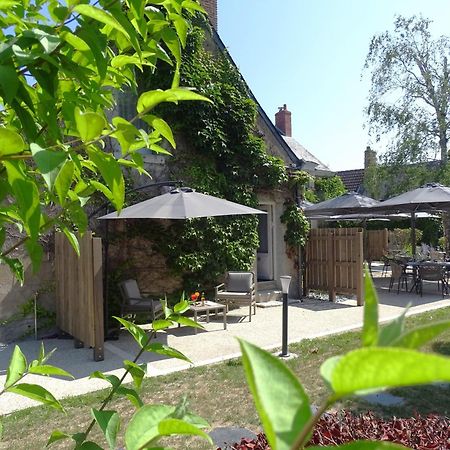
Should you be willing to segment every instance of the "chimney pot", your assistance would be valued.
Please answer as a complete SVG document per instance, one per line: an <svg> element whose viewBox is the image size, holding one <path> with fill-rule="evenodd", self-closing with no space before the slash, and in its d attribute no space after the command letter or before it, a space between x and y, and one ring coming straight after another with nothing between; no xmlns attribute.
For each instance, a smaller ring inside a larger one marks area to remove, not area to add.
<svg viewBox="0 0 450 450"><path fill-rule="evenodd" d="M372 150L370 146L367 146L365 151L364 154L364 168L366 169L371 166L375 166L377 163L377 155L376 151Z"/></svg>

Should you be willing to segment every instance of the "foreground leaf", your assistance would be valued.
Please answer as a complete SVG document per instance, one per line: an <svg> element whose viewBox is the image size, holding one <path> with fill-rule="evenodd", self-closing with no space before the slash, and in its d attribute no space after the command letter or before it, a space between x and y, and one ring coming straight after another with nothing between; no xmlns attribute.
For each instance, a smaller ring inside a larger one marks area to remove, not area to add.
<svg viewBox="0 0 450 450"><path fill-rule="evenodd" d="M145 346L145 351L151 352L186 361L190 363L193 362L189 358L179 351L175 349L164 344L158 343L152 343Z"/></svg>
<svg viewBox="0 0 450 450"><path fill-rule="evenodd" d="M13 352L7 371L6 381L4 386L6 390L15 383L22 378L27 368L27 363L25 355L22 352L19 346L16 345Z"/></svg>
<svg viewBox="0 0 450 450"><path fill-rule="evenodd" d="M364 279L365 289L364 316L364 320L362 334L362 345L366 347L376 345L378 341L378 299L372 278L366 265L365 270L365 275Z"/></svg>
<svg viewBox="0 0 450 450"><path fill-rule="evenodd" d="M42 387L38 385L22 383L9 388L7 392L12 392L25 397L38 401L51 407L59 410L64 412L64 410L61 404L49 391Z"/></svg>
<svg viewBox="0 0 450 450"><path fill-rule="evenodd" d="M445 382L450 382L450 358L429 354L425 354L414 350L395 348L376 348L372 347L353 351L342 357L336 365L331 376L331 386L337 397L341 397L355 394L361 391L433 383L438 381Z"/></svg>
<svg viewBox="0 0 450 450"><path fill-rule="evenodd" d="M120 419L118 413L115 411L109 411L93 409L91 411L94 418L97 423L101 429L111 450L113 450L116 448L117 434L119 430L120 424Z"/></svg>
<svg viewBox="0 0 450 450"><path fill-rule="evenodd" d="M125 433L125 441L127 450L137 450L143 448L152 447L160 437L165 436L184 434L200 436L212 444L212 440L206 433L196 426L186 420L176 419L170 416L174 413L175 408L164 405L146 405L134 414Z"/></svg>
<svg viewBox="0 0 450 450"><path fill-rule="evenodd" d="M436 337L443 332L450 328L450 320L445 322L434 323L417 328L406 332L391 343L391 346L408 348L412 349L416 349L422 346L430 341Z"/></svg>
<svg viewBox="0 0 450 450"><path fill-rule="evenodd" d="M288 450L295 441L299 431L311 417L311 411L308 397L298 379L287 366L282 363L278 358L263 350L243 340L239 340L241 348L243 363L248 384L253 396L256 407L269 443L273 450Z"/></svg>
<svg viewBox="0 0 450 450"><path fill-rule="evenodd" d="M39 366L34 366L29 368L29 373L41 375L54 376L62 376L74 379L74 376L72 375L68 372L60 368L54 366L48 365L37 365Z"/></svg>
<svg viewBox="0 0 450 450"><path fill-rule="evenodd" d="M25 149L25 144L23 138L19 134L12 130L5 128L0 128L0 157L2 156L20 153Z"/></svg>
<svg viewBox="0 0 450 450"><path fill-rule="evenodd" d="M402 335L404 328L405 317L409 307L407 307L400 316L395 319L383 327L380 331L378 338L378 346L391 346L393 342L399 338Z"/></svg>
<svg viewBox="0 0 450 450"><path fill-rule="evenodd" d="M135 324L124 319L116 316L113 317L120 322L129 332L134 338L141 348L143 348L147 345L149 341L149 337L143 329Z"/></svg>

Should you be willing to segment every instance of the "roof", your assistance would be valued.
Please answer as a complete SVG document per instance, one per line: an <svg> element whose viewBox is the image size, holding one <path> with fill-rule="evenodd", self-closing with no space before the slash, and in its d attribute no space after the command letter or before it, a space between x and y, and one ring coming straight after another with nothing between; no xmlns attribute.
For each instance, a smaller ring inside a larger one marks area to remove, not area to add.
<svg viewBox="0 0 450 450"><path fill-rule="evenodd" d="M261 106L242 75L238 67L229 52L222 40L217 32L214 27L211 27L212 36L214 41L220 50L226 54L229 60L234 66L237 70L239 74L241 79L245 85L251 98L255 103L257 107L258 112L261 118L272 133L276 140L284 150L293 163L296 167L301 168L303 161L298 158L293 151L290 146L286 143L281 134L269 118L266 113Z"/></svg>
<svg viewBox="0 0 450 450"><path fill-rule="evenodd" d="M299 159L313 164L313 171L318 172L321 174L330 174L334 173L330 169L311 153L294 138L289 136L283 136L283 138L292 150L297 157Z"/></svg>
<svg viewBox="0 0 450 450"><path fill-rule="evenodd" d="M339 171L335 173L342 179L342 180L345 187L348 191L361 192L364 178L365 169L356 169L352 170Z"/></svg>

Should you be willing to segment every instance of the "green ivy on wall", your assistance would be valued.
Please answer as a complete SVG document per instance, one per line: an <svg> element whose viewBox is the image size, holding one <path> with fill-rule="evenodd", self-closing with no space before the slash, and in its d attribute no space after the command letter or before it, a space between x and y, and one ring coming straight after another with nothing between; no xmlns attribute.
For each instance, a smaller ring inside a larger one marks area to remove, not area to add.
<svg viewBox="0 0 450 450"><path fill-rule="evenodd" d="M286 206L285 210L281 217L281 222L286 225L286 231L284 237L287 244L292 248L296 248L305 246L308 236L310 228L310 223L302 211L294 202L289 202Z"/></svg>
<svg viewBox="0 0 450 450"><path fill-rule="evenodd" d="M174 107L167 105L159 108L159 112L173 127L177 135L179 147L168 161L171 179L183 179L185 184L202 192L257 208L257 191L277 188L287 181L287 174L283 161L266 153L264 141L255 133L257 109L238 71L226 55L219 52L214 54L204 49L206 24L201 23L190 32L181 67L181 83L186 86L195 86L199 93L211 99L213 103L199 102L192 103L187 107L181 104ZM166 256L168 265L175 273L183 275L186 289L199 285L203 288L211 287L226 270L246 270L251 267L258 246L257 217L251 216L183 220L175 222L161 234L147 227L143 232L156 244L160 252ZM164 88L172 78L162 65L157 72L159 78L147 72L142 75L141 88L146 91L156 86Z"/></svg>

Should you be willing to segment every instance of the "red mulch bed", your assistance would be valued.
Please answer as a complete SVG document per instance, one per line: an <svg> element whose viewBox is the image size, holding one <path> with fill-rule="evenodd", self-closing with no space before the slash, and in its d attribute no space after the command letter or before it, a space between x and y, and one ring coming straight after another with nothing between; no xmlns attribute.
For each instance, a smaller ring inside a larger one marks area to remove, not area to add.
<svg viewBox="0 0 450 450"><path fill-rule="evenodd" d="M347 411L325 414L317 424L312 438L309 445L324 446L334 446L358 440L389 441L414 449L427 450L450 450L450 418L436 415L421 416L417 415L410 418L394 418L387 420L378 418L371 412L359 415L354 415ZM230 449L237 450L271 450L265 436L262 432L254 439L242 439L240 443L234 444Z"/></svg>

